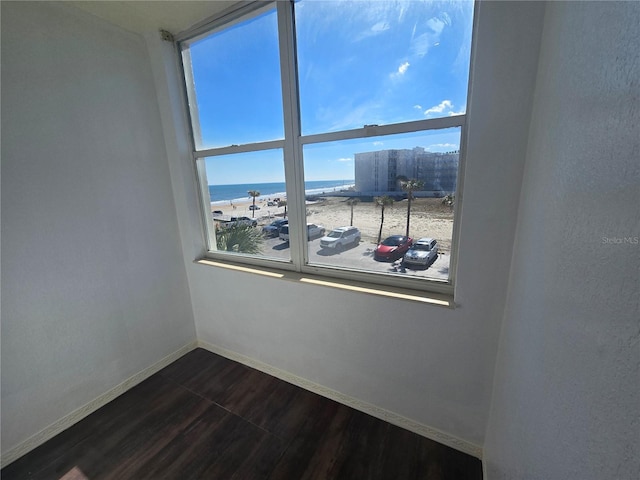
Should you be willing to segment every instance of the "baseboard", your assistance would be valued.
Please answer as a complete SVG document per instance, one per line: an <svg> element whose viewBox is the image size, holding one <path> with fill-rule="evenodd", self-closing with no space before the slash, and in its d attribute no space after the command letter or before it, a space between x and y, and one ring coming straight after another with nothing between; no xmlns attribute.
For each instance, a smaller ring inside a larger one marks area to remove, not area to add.
<svg viewBox="0 0 640 480"><path fill-rule="evenodd" d="M168 355L149 367L137 373L93 400L63 417L6 452L2 453L0 460L0 467L6 466L73 425L127 391L198 346L195 340Z"/></svg>
<svg viewBox="0 0 640 480"><path fill-rule="evenodd" d="M424 425L392 412L341 393L261 362L210 343L198 340L198 346L209 351L251 367L287 382L365 413L377 418L415 433L482 460L482 447L458 438L434 428Z"/></svg>
<svg viewBox="0 0 640 480"><path fill-rule="evenodd" d="M287 382L323 396L430 439L482 460L482 447L463 440L434 428L419 423L397 414L315 383L280 369L218 346L199 340L190 343L173 352L151 366L135 374L90 402L68 414L1 455L0 460L1 469L73 425L143 381L163 368L197 347L200 347L268 374Z"/></svg>

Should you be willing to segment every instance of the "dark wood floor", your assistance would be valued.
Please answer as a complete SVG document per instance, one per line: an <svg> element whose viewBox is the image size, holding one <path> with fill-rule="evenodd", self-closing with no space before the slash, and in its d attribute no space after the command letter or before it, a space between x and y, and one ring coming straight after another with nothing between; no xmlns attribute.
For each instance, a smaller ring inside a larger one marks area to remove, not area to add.
<svg viewBox="0 0 640 480"><path fill-rule="evenodd" d="M480 461L474 458L250 368L201 349L196 349L38 448L4 468L0 473L2 480L31 478L44 479L284 479L379 479L474 480L482 478Z"/></svg>

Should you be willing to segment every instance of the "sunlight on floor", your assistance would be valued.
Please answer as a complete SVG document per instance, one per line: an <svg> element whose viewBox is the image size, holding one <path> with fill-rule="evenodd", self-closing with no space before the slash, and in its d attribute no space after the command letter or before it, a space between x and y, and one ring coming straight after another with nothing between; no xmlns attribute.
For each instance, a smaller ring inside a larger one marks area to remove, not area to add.
<svg viewBox="0 0 640 480"><path fill-rule="evenodd" d="M81 471L79 467L75 466L71 469L71 470L61 477L60 478L59 480L89 480L89 478Z"/></svg>

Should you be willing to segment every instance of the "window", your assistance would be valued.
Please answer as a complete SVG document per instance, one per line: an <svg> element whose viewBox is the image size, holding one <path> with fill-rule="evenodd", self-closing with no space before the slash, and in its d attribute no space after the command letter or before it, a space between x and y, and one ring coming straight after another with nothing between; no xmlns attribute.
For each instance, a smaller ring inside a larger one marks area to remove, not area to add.
<svg viewBox="0 0 640 480"><path fill-rule="evenodd" d="M411 288L450 292L454 278L456 250L455 217L463 153L473 14L473 2L355 0L349 1L250 2L183 35L179 41L192 128L195 166L201 187L208 257Z"/></svg>

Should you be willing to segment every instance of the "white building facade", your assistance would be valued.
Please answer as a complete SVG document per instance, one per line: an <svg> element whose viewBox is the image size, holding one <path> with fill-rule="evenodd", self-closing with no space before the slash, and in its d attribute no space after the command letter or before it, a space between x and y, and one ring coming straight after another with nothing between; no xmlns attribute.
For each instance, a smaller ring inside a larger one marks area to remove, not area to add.
<svg viewBox="0 0 640 480"><path fill-rule="evenodd" d="M402 192L398 177L404 177L424 181L424 188L416 196L434 196L439 197L454 193L456 188L459 158L459 152L436 153L427 151L422 147L416 147L412 149L393 149L370 152L356 153L354 157L355 161L355 191L364 193L374 194Z"/></svg>

